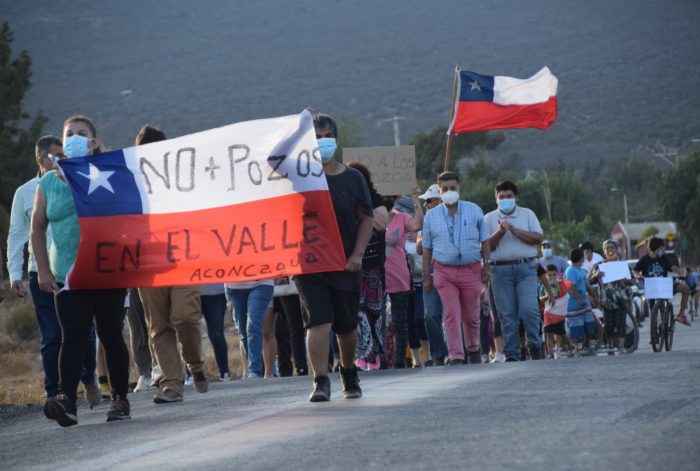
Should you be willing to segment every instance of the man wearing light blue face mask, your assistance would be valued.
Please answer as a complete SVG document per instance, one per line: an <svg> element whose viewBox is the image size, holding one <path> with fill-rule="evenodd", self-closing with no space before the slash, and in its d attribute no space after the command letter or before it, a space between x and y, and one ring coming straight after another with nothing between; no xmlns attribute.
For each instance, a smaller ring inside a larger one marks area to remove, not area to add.
<svg viewBox="0 0 700 471"><path fill-rule="evenodd" d="M552 240L547 239L541 243L542 257L538 261L542 268L546 269L548 265L553 265L557 268L557 272L559 275L563 275L568 267L567 259L554 254L554 245Z"/></svg>
<svg viewBox="0 0 700 471"><path fill-rule="evenodd" d="M537 290L537 247L542 241L543 232L539 222L533 211L517 205L518 191L517 186L512 181L503 181L496 184L495 191L498 209L486 214L484 220L491 236L489 240L491 249L491 287L497 314L500 321L503 335L506 361L518 361L520 357L519 330L519 320L524 323L531 359L541 359L540 313L536 294Z"/></svg>

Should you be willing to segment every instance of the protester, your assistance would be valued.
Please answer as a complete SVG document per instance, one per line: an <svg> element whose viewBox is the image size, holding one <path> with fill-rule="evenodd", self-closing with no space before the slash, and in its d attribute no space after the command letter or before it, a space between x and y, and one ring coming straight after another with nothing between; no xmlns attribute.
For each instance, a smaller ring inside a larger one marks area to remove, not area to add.
<svg viewBox="0 0 700 471"><path fill-rule="evenodd" d="M225 381L230 379L230 375L228 363L228 347L224 333L224 322L226 314L226 306L227 302L225 294L225 288L223 284L203 285L200 299L201 303L202 316L205 320L207 328L207 334L213 348L216 362L219 372L219 378Z"/></svg>
<svg viewBox="0 0 700 471"><path fill-rule="evenodd" d="M31 221L31 241L36 261L39 287L43 292L54 293L56 310L62 331L62 343L59 358L59 381L58 395L45 401L44 413L64 427L77 424L76 391L83 371L85 350L88 344L93 318L106 355L106 360L110 383L112 387L112 398L106 421L130 419L130 405L127 398L129 374L129 353L122 336L123 323L125 314L123 307L126 293L125 289L61 290L68 272L76 258L80 233L75 206L68 185L54 171L45 173L38 184ZM63 152L69 158L98 154L101 150L95 127L87 117L77 115L67 119L63 127ZM47 254L47 224L51 224L53 244Z"/></svg>
<svg viewBox="0 0 700 471"><path fill-rule="evenodd" d="M139 375L139 377L133 391L135 393L148 390L154 385L153 376L154 369L155 357L152 351L152 345L148 333L143 306L137 289L131 288L128 295L129 303L126 314L130 335L130 342L131 350Z"/></svg>
<svg viewBox="0 0 700 471"><path fill-rule="evenodd" d="M423 268L424 290L430 292L433 288L433 282L440 296L444 310L444 329L447 342L448 356L447 365L462 364L465 358L465 344L467 350L469 363L481 363L480 342L480 294L484 285L489 279L489 264L491 252L488 242L488 233L482 210L473 203L459 200L459 178L454 172L443 172L438 176L437 181L443 204L429 211L425 219L423 233ZM432 260L434 271L431 279L429 268Z"/></svg>
<svg viewBox="0 0 700 471"><path fill-rule="evenodd" d="M409 265L412 281L412 286L411 295L409 300L408 319L408 336L409 346L413 359L413 367L433 365L430 349L430 344L425 325L425 310L423 301L422 256L417 254L417 233L412 233L407 234L407 239L405 243L405 251L408 257Z"/></svg>
<svg viewBox="0 0 700 471"><path fill-rule="evenodd" d="M423 284L423 300L425 325L426 331L430 345L430 352L432 360L428 360L426 366L442 366L448 353L444 338L442 318L443 314L442 303L438 291L434 288L430 291L425 291L425 284ZM424 201L426 212L442 204L438 184L432 184L424 193L418 197ZM422 242L422 230L417 234L416 247L416 253L422 258L423 253ZM431 279L434 271L434 266L432 260L427 270L434 287L434 281ZM423 280L426 274L425 266L421 262L422 268L422 274L421 279Z"/></svg>
<svg viewBox="0 0 700 471"><path fill-rule="evenodd" d="M544 313L544 330L547 354L546 358L551 359L556 359L560 358L562 347L571 345L566 332L566 311L559 315L547 310L552 307L554 303L551 303L552 298L558 298L564 295L565 288L562 284L557 266L553 264L546 265L546 283L540 284L539 297ZM546 306L549 301L550 306Z"/></svg>
<svg viewBox="0 0 700 471"><path fill-rule="evenodd" d="M648 242L648 254L639 259L634 268L634 270L638 276L649 277L667 277L670 270L681 276L683 275L681 268L670 261L668 256L664 250L665 242L661 239L653 236ZM676 320L687 326L691 324L685 313L690 291L687 285L680 283L674 283L673 289L673 293L681 293L681 304Z"/></svg>
<svg viewBox="0 0 700 471"><path fill-rule="evenodd" d="M279 372L281 376L291 376L293 372L291 366L281 358L282 350L279 346L283 344L280 340L280 335L285 335L288 339L290 354L294 362L294 369L299 377L308 375L308 368L304 327L300 301L295 283L291 282L289 276L275 279L273 298L274 310L279 313L280 318L277 323L276 333L278 342Z"/></svg>
<svg viewBox="0 0 700 471"><path fill-rule="evenodd" d="M407 234L422 229L423 225L423 213L420 203L417 198L419 192L416 188L413 197L415 204L415 218L407 213L394 208L394 204L401 197L385 197L384 203L389 212L389 218L386 231L386 260L384 265L385 269L386 291L389 295L391 303L391 317L395 332L394 351L394 368L405 368L405 352L408 341L408 314L411 291L411 277L406 253L404 248Z"/></svg>
<svg viewBox="0 0 700 471"><path fill-rule="evenodd" d="M359 310L362 259L371 236L373 224L373 210L366 181L357 170L347 167L333 158L337 148L337 126L332 116L315 114L314 124L318 141L318 154L322 163L347 261L345 271L300 275L295 278L303 310L310 361L314 374L314 387L309 399L312 402L329 401L331 394L330 381L328 377L328 357L331 327L336 336L340 352L340 370L344 396L348 398L358 398L363 395L354 361L357 344L357 314Z"/></svg>
<svg viewBox="0 0 700 471"><path fill-rule="evenodd" d="M549 265L554 265L559 274L563 275L568 267L567 259L554 254L554 245L551 239L547 239L541 242L542 257L537 262L546 270Z"/></svg>
<svg viewBox="0 0 700 471"><path fill-rule="evenodd" d="M160 392L153 397L153 403L160 404L182 402L184 397L184 371L182 359L192 374L194 390L201 393L208 392L209 382L205 372L202 352L200 328L201 310L201 288L197 286L167 286L165 287L139 287L138 292L143 305L155 356L161 371L161 377L159 383ZM137 135L135 142L137 146L167 139L164 132L150 125L144 125ZM180 346L180 353L178 349L178 342Z"/></svg>
<svg viewBox="0 0 700 471"><path fill-rule="evenodd" d="M625 346L627 312L631 311L631 291L630 287L634 284L632 280L624 279L607 283L603 283L604 272L600 268L600 263L595 263L589 272L588 280L592 284L598 284L601 295L601 306L603 310L607 348L609 354L616 355L626 353ZM605 255L605 262L619 261L619 255L617 243L610 239L603 242L603 251Z"/></svg>
<svg viewBox="0 0 700 471"><path fill-rule="evenodd" d="M23 284L24 246L28 243L28 264L29 290L32 298L40 336L42 365L44 373L44 387L47 399L58 395L59 376L58 361L61 342L61 329L55 309L53 293L43 292L38 284L36 263L30 237L31 216L37 187L41 176L52 170L54 163L48 154L64 158L61 138L49 135L37 140L35 147L35 157L39 169L38 175L17 188L13 199L7 243L7 265L12 294L23 298L27 293ZM95 329L91 326L84 356L84 370L81 380L84 385L85 399L91 408L97 406L101 401L101 395L95 379ZM46 231L47 251L51 244L51 230L49 226Z"/></svg>
<svg viewBox="0 0 700 471"><path fill-rule="evenodd" d="M603 257L601 255L594 251L594 247L592 243L588 241L581 243L580 247L583 251L584 257L582 268L587 274L594 265L603 261Z"/></svg>
<svg viewBox="0 0 700 471"><path fill-rule="evenodd" d="M501 323L506 361L518 361L522 357L519 353L519 321L523 322L531 359L541 359L540 315L537 297L537 245L541 243L543 231L534 212L518 205L518 189L515 183L508 181L501 181L495 185L495 193L498 209L486 214L484 221L490 234L491 262L491 286L497 314Z"/></svg>
<svg viewBox="0 0 700 471"><path fill-rule="evenodd" d="M590 344L590 339L594 332L594 322L591 305L588 299L588 295L586 286L587 282L587 273L582 267L584 260L584 251L578 248L570 250L569 258L571 262L571 266L567 268L564 279L572 282L570 291L571 295L568 302L566 318L567 325L569 329L571 339L576 345L577 353L584 355L596 355Z"/></svg>

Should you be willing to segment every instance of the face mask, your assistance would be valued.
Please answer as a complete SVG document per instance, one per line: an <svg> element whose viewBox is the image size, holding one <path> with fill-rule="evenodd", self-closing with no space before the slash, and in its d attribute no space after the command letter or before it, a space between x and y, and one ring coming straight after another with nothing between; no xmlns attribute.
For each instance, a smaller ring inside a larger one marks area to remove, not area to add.
<svg viewBox="0 0 700 471"><path fill-rule="evenodd" d="M660 251L656 251L657 258L658 257L662 257L664 255L664 251L662 250L658 250Z"/></svg>
<svg viewBox="0 0 700 471"><path fill-rule="evenodd" d="M456 191L451 190L446 192L442 194L442 201L447 205L452 205L458 202L459 198L459 193Z"/></svg>
<svg viewBox="0 0 700 471"><path fill-rule="evenodd" d="M545 248L542 250L545 258L548 258L552 256L553 254L553 249L551 248Z"/></svg>
<svg viewBox="0 0 700 471"><path fill-rule="evenodd" d="M76 134L65 139L63 146L63 151L65 155L69 158L82 157L88 155L91 149L88 146L89 139L83 136Z"/></svg>
<svg viewBox="0 0 700 471"><path fill-rule="evenodd" d="M320 152L322 162L326 163L333 159L334 154L337 149L336 138L321 138L317 140L318 144L319 154Z"/></svg>
<svg viewBox="0 0 700 471"><path fill-rule="evenodd" d="M498 206L501 211L505 213L509 213L513 211L516 207L516 203L515 199L502 199L498 201Z"/></svg>

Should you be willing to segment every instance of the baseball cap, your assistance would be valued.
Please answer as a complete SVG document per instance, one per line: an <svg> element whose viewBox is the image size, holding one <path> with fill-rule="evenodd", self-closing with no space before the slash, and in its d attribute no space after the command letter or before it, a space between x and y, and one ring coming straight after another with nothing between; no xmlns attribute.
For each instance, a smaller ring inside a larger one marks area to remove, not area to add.
<svg viewBox="0 0 700 471"><path fill-rule="evenodd" d="M420 199L425 200L435 198L441 198L438 185L436 184L432 184L426 191L425 193L417 197Z"/></svg>
<svg viewBox="0 0 700 471"><path fill-rule="evenodd" d="M553 246L553 244L552 240L548 239L544 239L541 244L542 246L546 245Z"/></svg>

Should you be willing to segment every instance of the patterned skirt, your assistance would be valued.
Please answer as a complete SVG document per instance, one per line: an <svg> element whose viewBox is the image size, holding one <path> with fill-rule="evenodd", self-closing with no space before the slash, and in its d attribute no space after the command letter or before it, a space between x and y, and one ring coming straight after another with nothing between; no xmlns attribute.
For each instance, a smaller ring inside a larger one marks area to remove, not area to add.
<svg viewBox="0 0 700 471"><path fill-rule="evenodd" d="M358 341L356 353L356 358L370 361L374 361L376 354L383 352L381 331L382 329L382 313L384 309L385 296L384 295L384 276L382 266L368 270L362 270L362 280L360 296L360 307L358 315Z"/></svg>

